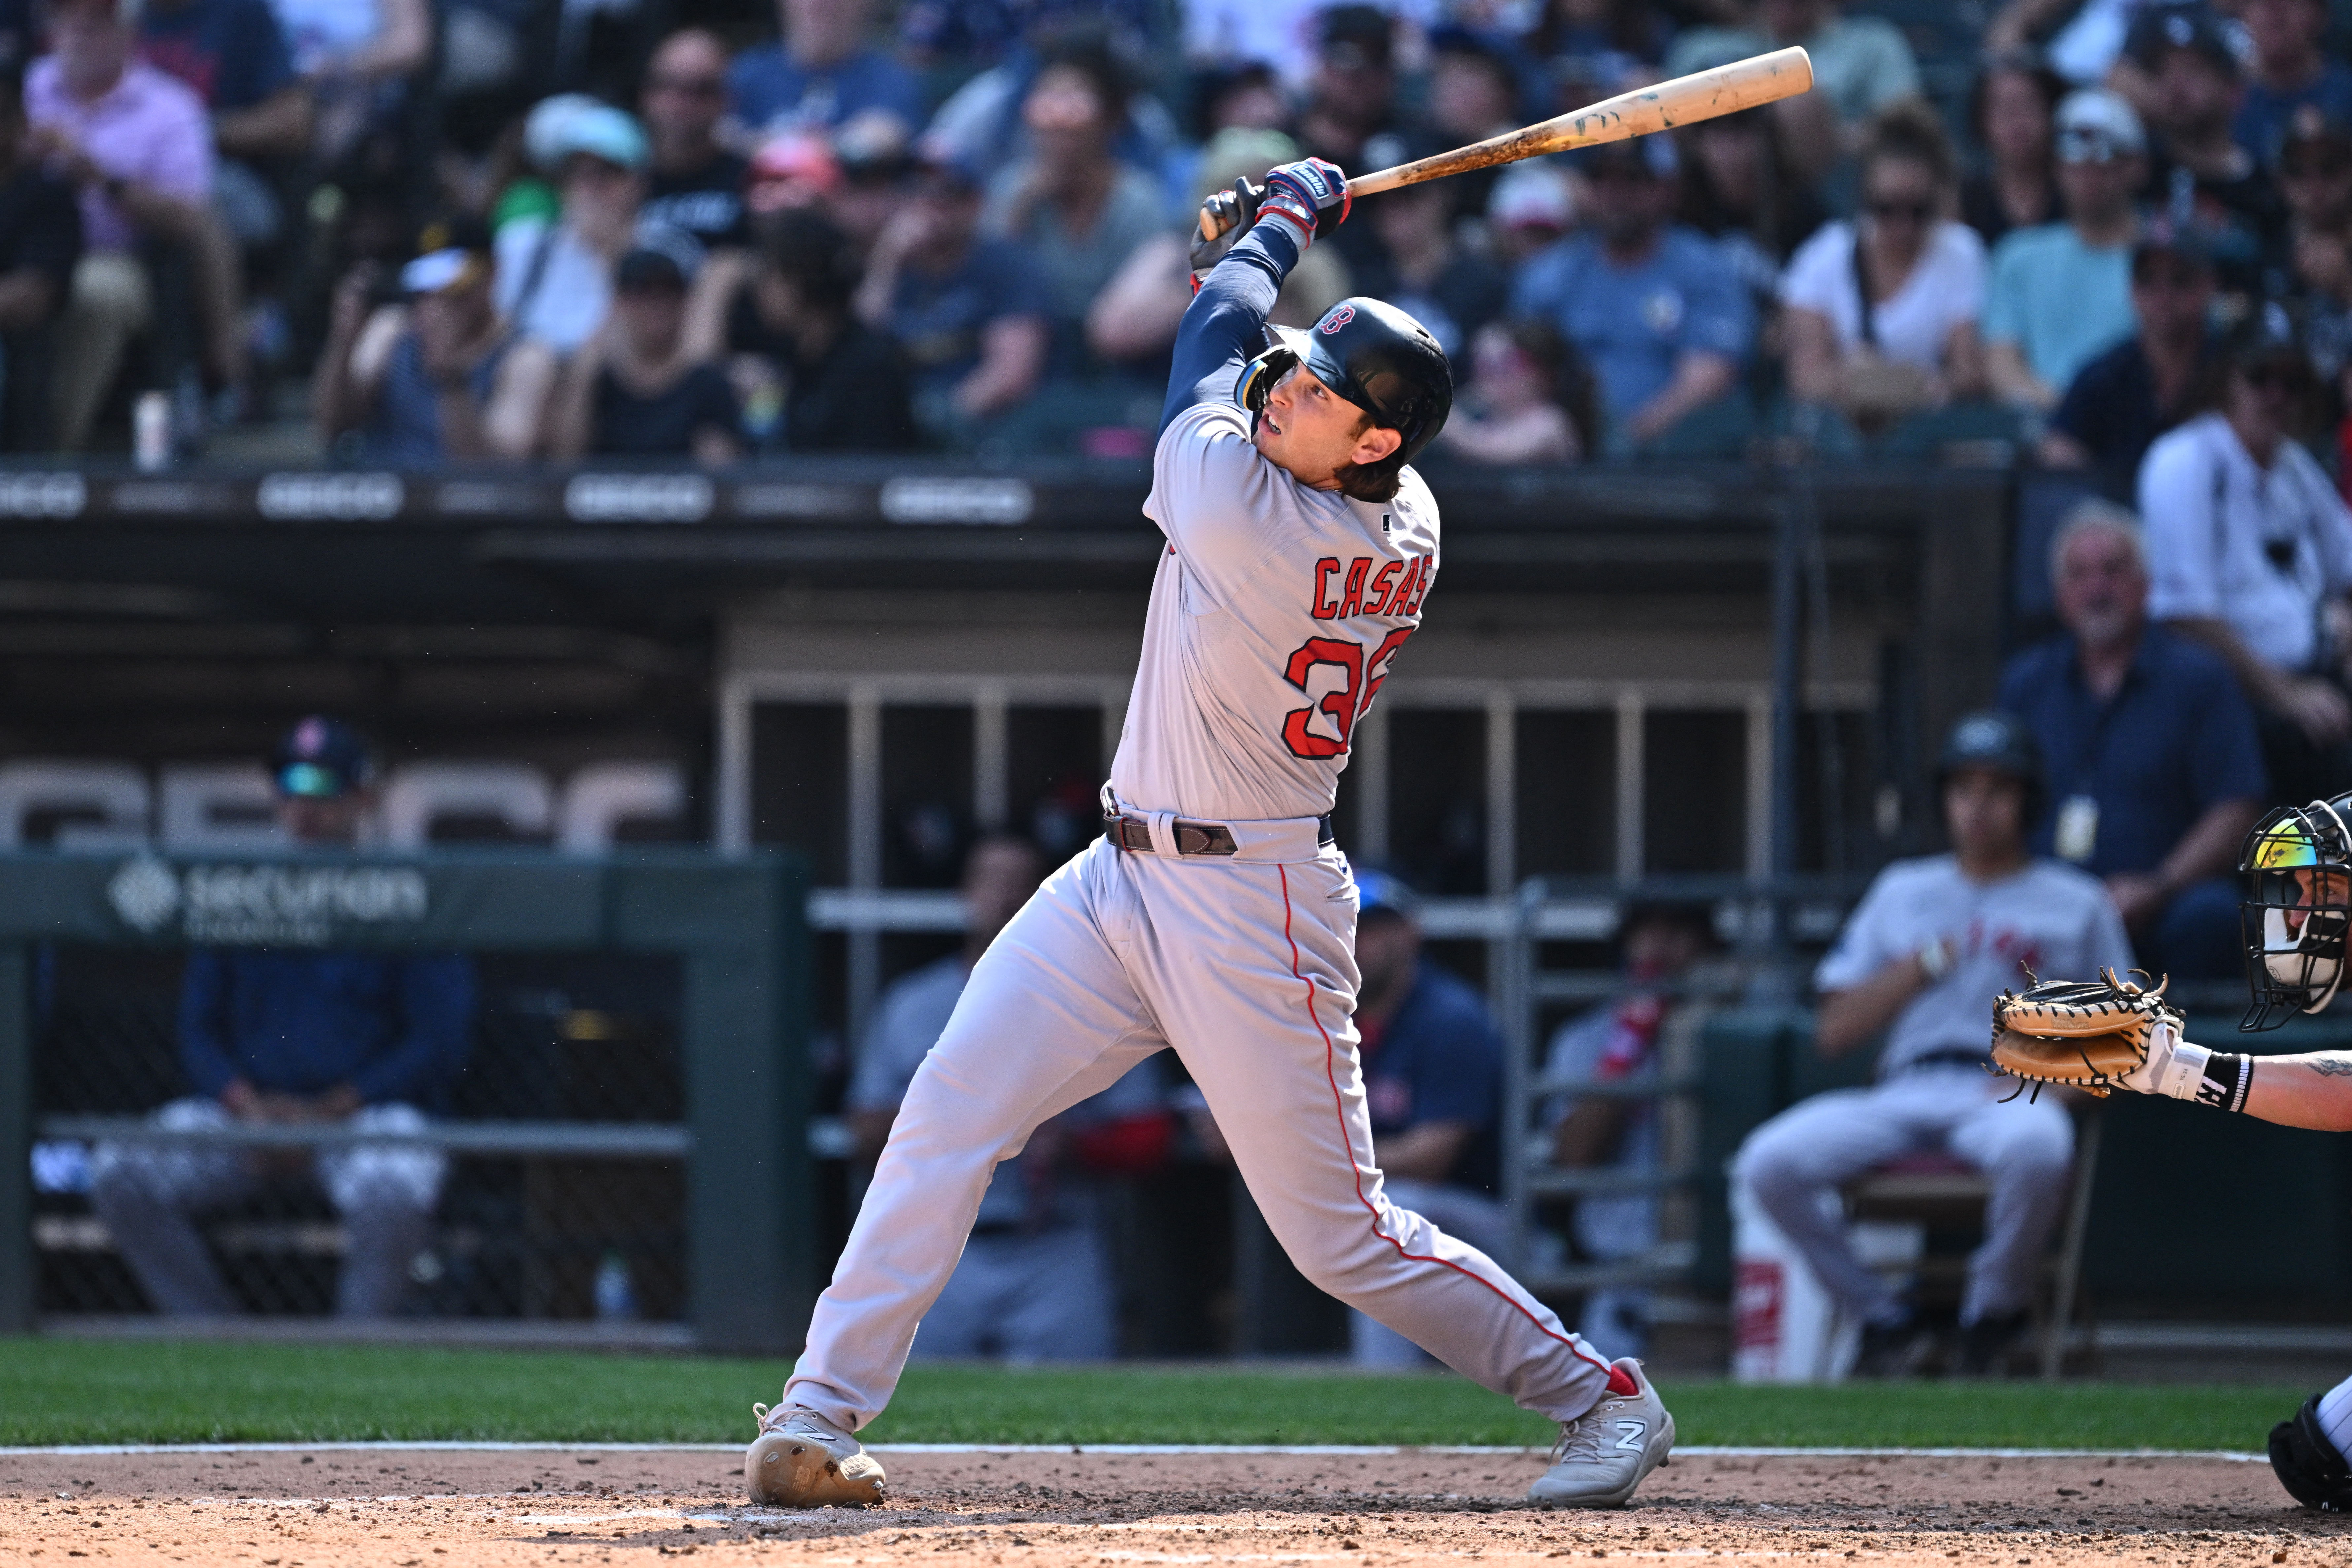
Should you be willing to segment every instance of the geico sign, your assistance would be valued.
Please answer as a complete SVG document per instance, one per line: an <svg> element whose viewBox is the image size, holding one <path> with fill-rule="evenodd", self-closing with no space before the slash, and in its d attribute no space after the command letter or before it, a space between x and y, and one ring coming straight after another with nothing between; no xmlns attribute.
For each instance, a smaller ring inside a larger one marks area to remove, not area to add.
<svg viewBox="0 0 2352 1568"><path fill-rule="evenodd" d="M70 518L81 514L87 503L87 487L80 475L69 473L0 473L0 516L35 518Z"/></svg>
<svg viewBox="0 0 2352 1568"><path fill-rule="evenodd" d="M1026 521L1034 510L1034 494L1027 482L1015 479L900 479L887 481L880 495L880 509L889 522L908 524L940 523L1009 525Z"/></svg>
<svg viewBox="0 0 2352 1568"><path fill-rule="evenodd" d="M688 522L705 519L714 508L714 488L709 479L699 475L607 475L583 474L573 477L565 487L564 505L567 515L575 520L588 521L624 521Z"/></svg>
<svg viewBox="0 0 2352 1568"><path fill-rule="evenodd" d="M286 473L265 476L257 491L257 508L265 518L283 520L377 521L398 515L404 502L404 488L397 476L384 473Z"/></svg>

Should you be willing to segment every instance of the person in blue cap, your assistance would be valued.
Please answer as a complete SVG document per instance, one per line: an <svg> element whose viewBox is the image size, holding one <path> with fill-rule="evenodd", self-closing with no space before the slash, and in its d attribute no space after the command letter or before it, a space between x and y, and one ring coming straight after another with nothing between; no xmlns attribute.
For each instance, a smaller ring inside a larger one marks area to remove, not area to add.
<svg viewBox="0 0 2352 1568"><path fill-rule="evenodd" d="M283 948L194 949L184 973L179 1021L180 1060L192 1094L159 1110L155 1124L176 1131L224 1129L241 1124L343 1123L356 1132L419 1133L466 1061L476 990L470 963L459 955L339 952ZM100 1145L92 1152L92 1204L152 1304L164 1314L227 1315L241 1309L210 1258L197 1218L288 1176L316 1181L340 1215L348 1239L338 1289L338 1312L355 1319L391 1316L398 1310L446 1173L446 1157L426 1147L352 1142L287 1157L208 1145ZM365 742L346 723L312 715L289 731L271 760L278 826L298 850L348 849L355 844L373 799L373 764Z"/></svg>

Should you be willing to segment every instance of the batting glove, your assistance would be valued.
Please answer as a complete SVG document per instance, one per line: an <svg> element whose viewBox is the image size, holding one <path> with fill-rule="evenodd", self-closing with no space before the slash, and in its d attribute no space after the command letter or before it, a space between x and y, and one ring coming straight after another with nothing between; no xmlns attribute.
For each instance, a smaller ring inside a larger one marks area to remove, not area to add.
<svg viewBox="0 0 2352 1568"><path fill-rule="evenodd" d="M1234 241L1255 222L1264 191L1244 177L1236 180L1231 189L1213 192L1203 202L1197 228L1192 237L1190 255L1196 293L1202 279L1231 247Z"/></svg>
<svg viewBox="0 0 2352 1568"><path fill-rule="evenodd" d="M1344 220L1350 205L1344 173L1335 164L1322 159L1311 158L1276 167L1269 173L1260 205L1260 216L1278 216L1292 224L1297 231L1302 247Z"/></svg>

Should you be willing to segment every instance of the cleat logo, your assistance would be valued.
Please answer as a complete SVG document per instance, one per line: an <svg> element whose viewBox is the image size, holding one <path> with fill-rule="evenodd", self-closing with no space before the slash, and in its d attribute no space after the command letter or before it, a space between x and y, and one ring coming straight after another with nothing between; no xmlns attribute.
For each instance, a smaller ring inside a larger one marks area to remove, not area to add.
<svg viewBox="0 0 2352 1568"><path fill-rule="evenodd" d="M1622 1420L1616 1424L1621 1436L1615 1446L1618 1449L1636 1453L1642 1452L1647 1428L1645 1421Z"/></svg>

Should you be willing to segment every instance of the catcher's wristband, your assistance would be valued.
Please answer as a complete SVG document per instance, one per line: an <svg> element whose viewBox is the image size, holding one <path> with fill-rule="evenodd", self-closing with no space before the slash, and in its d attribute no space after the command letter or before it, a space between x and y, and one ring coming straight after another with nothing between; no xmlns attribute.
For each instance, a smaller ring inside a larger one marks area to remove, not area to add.
<svg viewBox="0 0 2352 1568"><path fill-rule="evenodd" d="M2170 1097L2232 1112L2243 1111L2251 1086L2253 1058L2248 1055L2217 1053L2184 1041L2178 1043L2157 1090Z"/></svg>

